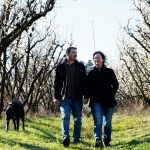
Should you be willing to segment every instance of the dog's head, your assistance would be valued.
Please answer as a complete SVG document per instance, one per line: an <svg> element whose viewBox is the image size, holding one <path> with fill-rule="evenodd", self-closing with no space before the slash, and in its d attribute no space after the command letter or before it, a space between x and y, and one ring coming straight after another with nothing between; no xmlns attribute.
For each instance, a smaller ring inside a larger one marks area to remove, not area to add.
<svg viewBox="0 0 150 150"><path fill-rule="evenodd" d="M6 108L3 110L5 113L5 119L8 120L15 118L14 117L14 112L13 108L11 104L8 104Z"/></svg>

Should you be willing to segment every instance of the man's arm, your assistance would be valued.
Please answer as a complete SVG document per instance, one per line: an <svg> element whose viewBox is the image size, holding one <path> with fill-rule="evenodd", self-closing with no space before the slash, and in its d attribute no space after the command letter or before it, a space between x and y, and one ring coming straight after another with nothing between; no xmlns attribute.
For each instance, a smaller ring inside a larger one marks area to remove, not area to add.
<svg viewBox="0 0 150 150"><path fill-rule="evenodd" d="M83 103L86 104L87 104L89 100L88 95L88 83L86 70L84 64L83 66L84 76L83 80L84 78L84 98Z"/></svg>
<svg viewBox="0 0 150 150"><path fill-rule="evenodd" d="M61 98L61 81L60 72L60 68L59 64L56 68L55 74L54 87L54 98L53 102L56 104L58 104Z"/></svg>

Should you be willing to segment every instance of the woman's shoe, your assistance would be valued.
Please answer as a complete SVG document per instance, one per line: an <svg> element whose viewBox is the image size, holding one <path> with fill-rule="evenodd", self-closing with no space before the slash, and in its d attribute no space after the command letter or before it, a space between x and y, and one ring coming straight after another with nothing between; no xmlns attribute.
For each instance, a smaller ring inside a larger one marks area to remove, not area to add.
<svg viewBox="0 0 150 150"><path fill-rule="evenodd" d="M95 147L98 147L102 148L103 146L103 145L102 141L97 141L96 140Z"/></svg>

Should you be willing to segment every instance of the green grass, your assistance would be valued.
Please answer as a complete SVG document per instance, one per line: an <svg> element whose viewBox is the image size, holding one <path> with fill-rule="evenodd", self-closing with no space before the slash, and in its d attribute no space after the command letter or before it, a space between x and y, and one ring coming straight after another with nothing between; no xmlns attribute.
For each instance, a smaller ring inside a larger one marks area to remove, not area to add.
<svg viewBox="0 0 150 150"><path fill-rule="evenodd" d="M49 117L42 116L40 117L35 117L31 119L26 119L26 129L23 133L22 128L22 123L21 123L19 132L13 131L13 124L14 123L10 122L10 129L7 133L5 130L5 121L0 119L0 150L58 150L69 149L67 148L63 148L62 144L61 129L61 121L60 117L53 117L49 116ZM114 114L113 120L112 143L111 141L112 147L103 149L110 150L150 150L150 112L145 112L135 115L129 116ZM93 147L94 143L93 132L93 121L92 117L88 117L84 116L83 118L82 135L81 143L77 145L70 144L69 150L73 149L80 150L86 150L97 149ZM73 126L73 122L71 120L71 136L72 134Z"/></svg>

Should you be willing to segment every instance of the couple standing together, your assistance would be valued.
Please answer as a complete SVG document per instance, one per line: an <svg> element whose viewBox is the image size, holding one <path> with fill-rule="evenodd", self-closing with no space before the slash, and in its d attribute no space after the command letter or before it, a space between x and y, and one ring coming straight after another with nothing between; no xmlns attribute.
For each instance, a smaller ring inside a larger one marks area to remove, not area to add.
<svg viewBox="0 0 150 150"><path fill-rule="evenodd" d="M72 112L74 123L74 133L73 131L74 144L79 143L81 130L82 118L82 109L83 103L87 105L89 98L90 100L89 105L91 109L94 121L94 129L95 147L103 147L103 141L105 146L110 146L112 127L111 129L111 124L113 112L116 105L115 96L119 85L116 77L113 70L105 66L105 55L100 51L96 51L93 55L93 59L95 66L87 75L86 73L85 66L81 63L77 61L77 49L74 47L69 47L66 51L66 60L58 65L56 68L56 72L54 86L54 103L59 105L62 117L62 127L63 143L64 147L69 147L70 141L69 129L70 121L70 115ZM102 141L102 126L104 122L104 138Z"/></svg>

